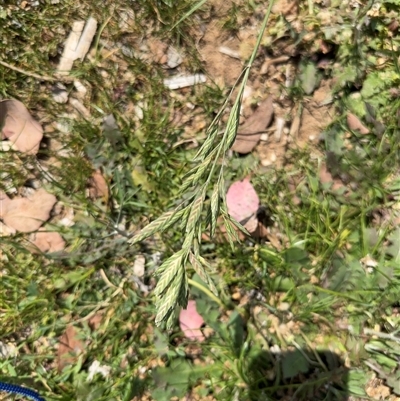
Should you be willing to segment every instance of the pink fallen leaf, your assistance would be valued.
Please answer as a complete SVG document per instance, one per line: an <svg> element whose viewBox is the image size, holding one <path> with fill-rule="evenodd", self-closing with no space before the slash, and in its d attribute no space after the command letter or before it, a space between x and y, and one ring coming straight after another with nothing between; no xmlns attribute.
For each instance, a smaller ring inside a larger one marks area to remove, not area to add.
<svg viewBox="0 0 400 401"><path fill-rule="evenodd" d="M43 223L49 219L51 210L56 202L56 197L41 188L34 192L32 196L28 198L19 197L11 200L5 206L2 213L2 220L7 226L11 227L20 232L29 232L36 231Z"/></svg>
<svg viewBox="0 0 400 401"><path fill-rule="evenodd" d="M2 127L1 135L1 139L8 139L18 151L30 154L36 154L39 149L40 142L43 136L43 130L41 126L31 115L22 102L13 99L0 101L0 127Z"/></svg>
<svg viewBox="0 0 400 401"><path fill-rule="evenodd" d="M252 215L256 214L260 204L259 198L255 190L250 182L249 178L246 178L241 181L234 182L229 188L226 197L228 211L231 216L240 223L244 222L249 219Z"/></svg>
<svg viewBox="0 0 400 401"><path fill-rule="evenodd" d="M204 323L202 316L197 312L196 306L196 302L193 300L189 300L188 304L186 309L182 309L180 313L179 318L180 327L183 332L185 337L193 340L204 341L205 337L200 329Z"/></svg>
<svg viewBox="0 0 400 401"><path fill-rule="evenodd" d="M262 134L272 121L273 113L274 111L272 97L270 96L262 102L256 110L238 130L237 136L232 148L232 150L242 154L250 153L258 143Z"/></svg>
<svg viewBox="0 0 400 401"><path fill-rule="evenodd" d="M369 134L370 132L368 128L364 126L357 116L351 113L348 113L347 116L347 124L348 126L351 130L360 132L362 134Z"/></svg>
<svg viewBox="0 0 400 401"><path fill-rule="evenodd" d="M62 251L65 247L65 242L61 236L58 232L52 232L46 231L42 227L38 232L31 234L30 239L33 246L32 248L32 252L37 253L39 249L42 253L51 252L55 252Z"/></svg>

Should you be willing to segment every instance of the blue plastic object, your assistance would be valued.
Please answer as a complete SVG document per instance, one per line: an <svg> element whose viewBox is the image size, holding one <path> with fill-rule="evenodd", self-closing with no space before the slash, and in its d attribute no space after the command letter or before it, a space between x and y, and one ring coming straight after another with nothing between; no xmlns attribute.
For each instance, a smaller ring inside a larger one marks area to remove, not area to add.
<svg viewBox="0 0 400 401"><path fill-rule="evenodd" d="M15 394L24 396L29 398L35 401L45 401L37 392L27 388L21 386L10 384L3 382L0 381L0 391L2 391L6 392L10 394Z"/></svg>

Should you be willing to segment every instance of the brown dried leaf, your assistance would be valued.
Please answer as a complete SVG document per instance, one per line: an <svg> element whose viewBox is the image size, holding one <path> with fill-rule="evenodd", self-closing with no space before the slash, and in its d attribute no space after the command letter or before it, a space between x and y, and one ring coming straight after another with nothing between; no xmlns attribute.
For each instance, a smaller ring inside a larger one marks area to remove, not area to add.
<svg viewBox="0 0 400 401"><path fill-rule="evenodd" d="M289 135L292 139L293 138L297 139L301 123L301 116L300 114L296 114L293 119L291 125Z"/></svg>
<svg viewBox="0 0 400 401"><path fill-rule="evenodd" d="M253 215L249 217L245 223L243 225L246 230L251 234L255 233L257 231L259 223L258 219L256 214L253 214Z"/></svg>
<svg viewBox="0 0 400 401"><path fill-rule="evenodd" d="M268 238L268 234L269 234L267 227L261 222L257 220L257 227L252 233L251 231L252 237L260 239Z"/></svg>
<svg viewBox="0 0 400 401"><path fill-rule="evenodd" d="M94 199L104 197L107 202L109 196L109 192L107 183L100 170L96 170L92 175L92 176L89 181L89 194L90 198Z"/></svg>
<svg viewBox="0 0 400 401"><path fill-rule="evenodd" d="M104 313L103 311L99 311L88 320L89 327L90 327L92 331L96 331L99 329L104 318Z"/></svg>
<svg viewBox="0 0 400 401"><path fill-rule="evenodd" d="M16 230L10 227L9 227L0 221L0 237L8 236L12 235L16 233Z"/></svg>
<svg viewBox="0 0 400 401"><path fill-rule="evenodd" d="M58 371L61 372L65 366L75 364L78 358L79 354L83 352L84 348L84 344L79 338L79 334L73 325L71 325L66 328L66 330L59 340L59 345L57 355L57 363Z"/></svg>
<svg viewBox="0 0 400 401"><path fill-rule="evenodd" d="M334 190L338 190L344 188L345 188L345 186L341 180L337 178L333 178L332 174L329 171L325 163L322 163L320 167L319 174L319 178L321 183L324 184L332 184L331 189Z"/></svg>
<svg viewBox="0 0 400 401"><path fill-rule="evenodd" d="M151 60L157 63L164 64L168 61L167 51L168 49L168 45L157 39L151 38L150 37L147 44L148 44L150 56Z"/></svg>
<svg viewBox="0 0 400 401"><path fill-rule="evenodd" d="M273 113L273 106L272 97L270 96L262 102L257 109L239 129L237 135L236 139L232 147L232 150L244 154L252 151L259 141L262 134L272 121Z"/></svg>
<svg viewBox="0 0 400 401"><path fill-rule="evenodd" d="M347 122L348 126L351 130L360 132L362 134L369 134L370 132L368 128L364 126L357 116L351 113L348 113L347 116Z"/></svg>
<svg viewBox="0 0 400 401"><path fill-rule="evenodd" d="M330 172L329 172L325 163L321 164L319 172L319 178L321 183L324 184L332 183L333 182L333 178Z"/></svg>
<svg viewBox="0 0 400 401"><path fill-rule="evenodd" d="M293 13L297 13L297 8L298 6L296 1L286 0L277 0L279 1L275 2L272 8L272 13L274 14L281 15L279 14L287 15Z"/></svg>
<svg viewBox="0 0 400 401"><path fill-rule="evenodd" d="M0 191L0 218L2 218L4 213L5 209L11 200L7 195L7 194L2 191Z"/></svg>
<svg viewBox="0 0 400 401"><path fill-rule="evenodd" d="M2 127L1 135L1 139L7 138L15 147L18 151L30 154L36 154L39 149L40 142L43 136L43 130L41 126L30 114L26 107L19 101L12 99L8 100L0 101L0 127Z"/></svg>
<svg viewBox="0 0 400 401"><path fill-rule="evenodd" d="M44 231L46 229L41 228L38 232L31 234L30 240L32 244L31 248L33 253L38 253L38 251L44 252L53 252L62 251L65 247L65 242L61 236L58 232L54 232Z"/></svg>
<svg viewBox="0 0 400 401"><path fill-rule="evenodd" d="M36 231L43 223L49 219L51 210L56 202L56 198L54 195L50 194L41 188L36 191L30 198L15 198L7 202L2 212L2 219L6 225L15 229L20 232L27 232Z"/></svg>
<svg viewBox="0 0 400 401"><path fill-rule="evenodd" d="M288 179L288 183L287 181L288 188L292 197L292 201L295 206L296 204L296 206L301 204L301 200L299 196L297 195L298 191L299 182L297 178L293 176L289 176Z"/></svg>

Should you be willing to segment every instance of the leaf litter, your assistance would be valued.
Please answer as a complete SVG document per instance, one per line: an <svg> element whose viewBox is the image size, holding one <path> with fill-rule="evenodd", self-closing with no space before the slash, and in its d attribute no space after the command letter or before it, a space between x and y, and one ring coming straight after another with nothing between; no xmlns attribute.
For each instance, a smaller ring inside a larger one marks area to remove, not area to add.
<svg viewBox="0 0 400 401"><path fill-rule="evenodd" d="M24 153L33 155L37 154L43 135L43 130L41 126L31 115L23 103L17 100L12 99L0 101L0 127L2 127L1 136L2 140L7 139L15 148L17 150Z"/></svg>
<svg viewBox="0 0 400 401"><path fill-rule="evenodd" d="M258 107L254 113L249 117L243 125L239 127L236 139L232 147L232 150L242 154L250 153L255 148L266 129L272 121L274 111L272 97L268 96Z"/></svg>
<svg viewBox="0 0 400 401"><path fill-rule="evenodd" d="M57 353L57 368L60 373L65 367L73 365L77 363L80 355L84 353L86 347L84 343L81 338L81 334L76 327L72 325L68 325L65 331L59 339L59 343Z"/></svg>
<svg viewBox="0 0 400 401"><path fill-rule="evenodd" d="M6 202L4 206L2 202L2 208L1 217L4 223L17 231L26 233L38 230L50 217L51 211L56 202L56 197L42 188L40 188L29 195L25 197L18 196Z"/></svg>
<svg viewBox="0 0 400 401"><path fill-rule="evenodd" d="M233 218L241 224L251 233L256 231L258 224L257 214L260 204L259 198L251 183L249 178L242 179L244 180L232 183L227 192L226 197L228 212Z"/></svg>
<svg viewBox="0 0 400 401"><path fill-rule="evenodd" d="M33 246L31 248L34 253L39 251L45 253L51 253L60 251L64 250L66 244L64 240L61 235L57 232L48 231L42 227L35 233L31 234L29 240Z"/></svg>
<svg viewBox="0 0 400 401"><path fill-rule="evenodd" d="M109 195L109 191L107 183L103 175L100 170L96 170L92 175L89 180L89 195L91 199L103 198L106 203L108 200Z"/></svg>
<svg viewBox="0 0 400 401"><path fill-rule="evenodd" d="M357 116L352 113L349 112L347 115L347 123L350 129L354 131L357 131L362 134L368 134L371 132L370 131L360 120Z"/></svg>

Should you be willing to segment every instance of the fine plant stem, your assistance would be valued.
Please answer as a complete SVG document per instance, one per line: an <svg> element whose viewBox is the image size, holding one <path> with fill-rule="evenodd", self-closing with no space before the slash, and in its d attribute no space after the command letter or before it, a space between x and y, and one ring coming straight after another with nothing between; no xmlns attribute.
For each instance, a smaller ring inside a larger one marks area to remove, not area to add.
<svg viewBox="0 0 400 401"><path fill-rule="evenodd" d="M216 296L207 288L198 282L192 279L188 279L188 284L193 286L200 290L212 300L217 303L220 307L223 307L224 305L220 299Z"/></svg>
<svg viewBox="0 0 400 401"><path fill-rule="evenodd" d="M69 83L73 81L74 79L73 77L69 77L63 76L53 77L45 75L41 75L27 71L23 69L19 68L1 60L0 61L0 65L1 65L12 70L20 73L26 76L28 76L37 79L41 81L56 82L60 81Z"/></svg>
<svg viewBox="0 0 400 401"><path fill-rule="evenodd" d="M376 336L381 338L390 340L396 342L400 344L400 338L398 337L396 337L392 334L388 334L376 331L371 329L365 328L364 330L364 334L367 335Z"/></svg>
<svg viewBox="0 0 400 401"><path fill-rule="evenodd" d="M208 0L201 0L201 1L197 3L186 13L170 28L170 31L174 30L177 26L191 15L197 10L201 8L207 1Z"/></svg>

